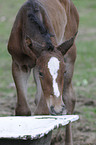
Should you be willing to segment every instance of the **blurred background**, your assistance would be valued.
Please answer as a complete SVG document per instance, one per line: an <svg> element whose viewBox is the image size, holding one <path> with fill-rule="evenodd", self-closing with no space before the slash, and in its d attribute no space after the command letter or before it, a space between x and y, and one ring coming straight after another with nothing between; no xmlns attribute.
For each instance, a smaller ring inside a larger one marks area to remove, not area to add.
<svg viewBox="0 0 96 145"><path fill-rule="evenodd" d="M77 59L76 61L73 82L76 94L77 100L75 111L74 113L79 115L81 119L77 122L73 123L73 133L74 145L96 145L96 0L73 0L73 2L77 8L80 18L79 32L78 35L76 42L77 48ZM16 93L11 73L11 57L7 51L7 44L8 40L12 27L15 17L18 11L21 6L25 1L26 0L0 0L0 116L3 116L14 115L14 110L16 102ZM33 79L31 75L28 86L28 100L31 108L34 112L35 105L34 104L34 97L36 90L36 88ZM63 141L63 133L59 132L61 139L61 140L57 139L57 143L54 144L59 144L61 145Z"/></svg>

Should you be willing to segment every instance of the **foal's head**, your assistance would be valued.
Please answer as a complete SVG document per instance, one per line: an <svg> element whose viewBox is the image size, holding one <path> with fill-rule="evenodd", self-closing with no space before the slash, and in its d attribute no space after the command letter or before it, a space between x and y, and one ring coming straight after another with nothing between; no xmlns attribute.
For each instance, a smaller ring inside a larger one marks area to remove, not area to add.
<svg viewBox="0 0 96 145"><path fill-rule="evenodd" d="M35 46L34 49L33 47L35 44L31 39L27 37L27 42L26 40L27 46L29 49L30 47L32 51L33 50L33 54L34 52L36 57L37 56L36 62L36 66L38 70L39 76L40 79L43 92L46 102L47 106L49 110L50 114L57 115L62 114L66 114L66 110L65 105L62 99L63 92L64 78L64 73L66 73L66 70L64 60L64 56L69 49L70 49L73 44L75 37L72 37L70 40L66 41L58 47L53 50L47 51L44 50L43 46L40 48L42 48L40 52L38 52L41 55L36 54L37 52L35 51L34 50ZM36 48L38 46L41 44L36 44Z"/></svg>
<svg viewBox="0 0 96 145"><path fill-rule="evenodd" d="M50 114L60 114L64 113L65 109L64 102L63 104L62 98L63 88L64 78L65 66L63 57L59 51L53 51L51 52L43 52L41 56L37 59L37 63L36 63L38 70L42 88L46 101Z"/></svg>

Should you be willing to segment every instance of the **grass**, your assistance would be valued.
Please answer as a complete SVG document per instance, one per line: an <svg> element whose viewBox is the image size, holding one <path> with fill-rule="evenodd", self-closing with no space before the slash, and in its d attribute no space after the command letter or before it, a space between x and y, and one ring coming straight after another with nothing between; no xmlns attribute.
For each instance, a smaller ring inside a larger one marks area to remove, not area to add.
<svg viewBox="0 0 96 145"><path fill-rule="evenodd" d="M96 36L96 1L94 0L73 0L73 1L77 8L79 12L80 18L79 34L76 42L77 48L77 58L75 66L75 70L73 80L74 85L75 85L77 96L79 97L80 95L86 97L90 98L94 100L95 100L96 94L96 58L95 54L96 50L96 40L95 42ZM4 0L0 0L0 97L11 97L16 94L15 93L15 89L14 89L9 85L13 82L11 74L11 58L7 51L7 44L8 40L11 30L16 14L21 6L24 2L26 0L9 0L11 1ZM93 120L96 119L94 116L95 116L96 112L96 107L95 109L91 109L85 108L85 115L83 112L84 117L88 119L90 123L90 121L90 112L93 112ZM31 84L31 80L33 85L29 85L28 93L29 97L30 95L34 96L36 89L32 78L32 76L29 84Z"/></svg>
<svg viewBox="0 0 96 145"><path fill-rule="evenodd" d="M77 8L79 12L80 20L79 33L78 38L76 43L77 47L77 58L75 66L75 70L73 80L75 87L76 92L78 97L87 98L89 98L95 101L96 95L96 58L95 54L96 50L96 17L95 13L96 7L96 1L92 0L73 0L73 1ZM84 120L86 120L88 124L88 126L92 126L94 128L96 125L96 108L94 105L93 107L87 106L82 106L81 109L82 115ZM84 85L84 81L86 82Z"/></svg>
<svg viewBox="0 0 96 145"><path fill-rule="evenodd" d="M0 0L0 63L1 61L0 66L0 82L3 82L1 83L0 84L0 97L5 97L5 96L9 97L12 96L12 93L15 94L15 89L11 88L10 85L13 81L11 73L11 58L8 52L7 51L7 46L8 38L9 38L13 23L14 23L14 20L18 11L21 6L25 1L24 0L18 1L20 0L12 0L8 1L4 0ZM34 85L32 89L30 89L30 86L28 92L33 92L33 94L34 94L36 90L35 86ZM32 81L32 77L31 80L29 81Z"/></svg>
<svg viewBox="0 0 96 145"><path fill-rule="evenodd" d="M91 97L95 99L96 94L95 87L96 86L95 84L92 88L91 85L95 82L96 74L96 69L95 65L96 59L95 55L96 47L96 40L95 42L96 36L95 37L96 31L96 17L95 13L96 3L94 0L90 1L91 0L78 1L80 0L74 0L74 4L76 5L79 12L80 18L79 35L76 43L77 45L77 58L75 68L74 79L75 85L78 84L80 85L78 86L84 87L88 91L84 91L83 90L82 95L87 97ZM87 83L86 86L82 86L82 83L85 79Z"/></svg>
<svg viewBox="0 0 96 145"><path fill-rule="evenodd" d="M96 18L95 12L96 6L96 2L93 0L89 1L91 0L80 0L82 1L78 0L73 0L73 1L77 8L79 12L80 16L80 27L84 27L84 28L88 27L86 28L90 27L88 28L96 27L96 21L94 21Z"/></svg>

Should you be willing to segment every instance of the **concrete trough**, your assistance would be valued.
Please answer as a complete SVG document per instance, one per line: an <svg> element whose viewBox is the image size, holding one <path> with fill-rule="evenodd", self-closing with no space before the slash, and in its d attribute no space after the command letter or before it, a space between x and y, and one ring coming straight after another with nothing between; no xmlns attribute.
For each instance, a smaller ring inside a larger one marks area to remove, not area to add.
<svg viewBox="0 0 96 145"><path fill-rule="evenodd" d="M0 145L50 145L51 140L52 130L59 127L67 125L70 121L71 122L75 121L79 119L79 116L77 115L72 115L54 116L47 116L43 115L45 116L39 116L21 117L0 117Z"/></svg>

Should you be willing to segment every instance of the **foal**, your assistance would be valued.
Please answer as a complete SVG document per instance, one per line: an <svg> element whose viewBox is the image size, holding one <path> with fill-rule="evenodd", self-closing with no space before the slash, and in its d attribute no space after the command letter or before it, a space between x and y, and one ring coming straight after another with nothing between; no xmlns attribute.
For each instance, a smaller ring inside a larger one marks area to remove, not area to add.
<svg viewBox="0 0 96 145"><path fill-rule="evenodd" d="M75 103L75 97L72 85L72 78L74 69L74 65L76 57L76 47L74 41L75 37L71 38L78 30L79 18L78 13L74 5L71 0L28 0L20 9L16 17L11 33L8 44L8 50L12 57L12 72L16 87L17 91L17 98L16 115L32 115L26 100L27 94L27 81L30 74L32 68L34 68L34 76L37 87L36 99L35 100L37 107L35 114L48 114L50 113L54 115L63 114L67 113L72 114L74 109ZM72 141L71 128L69 124L66 131L67 135L66 140L66 144L69 143L72 145ZM65 41L69 39L69 41Z"/></svg>

